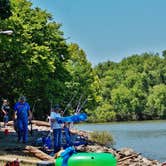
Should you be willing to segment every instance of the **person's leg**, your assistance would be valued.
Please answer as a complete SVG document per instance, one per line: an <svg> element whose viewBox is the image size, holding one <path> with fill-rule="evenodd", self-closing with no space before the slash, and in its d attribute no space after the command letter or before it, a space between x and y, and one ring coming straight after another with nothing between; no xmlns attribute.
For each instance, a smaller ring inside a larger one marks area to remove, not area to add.
<svg viewBox="0 0 166 166"><path fill-rule="evenodd" d="M53 129L53 133L54 143L54 152L56 153L58 150L58 129Z"/></svg>
<svg viewBox="0 0 166 166"><path fill-rule="evenodd" d="M62 129L58 129L58 145L59 151L61 148L62 136Z"/></svg>
<svg viewBox="0 0 166 166"><path fill-rule="evenodd" d="M26 143L28 138L28 120L26 119L24 120L23 121L23 143Z"/></svg>
<svg viewBox="0 0 166 166"><path fill-rule="evenodd" d="M5 115L4 118L4 127L7 127L8 119L8 115Z"/></svg>
<svg viewBox="0 0 166 166"><path fill-rule="evenodd" d="M22 137L22 133L23 127L22 121L19 119L17 119L17 128L18 138L18 142L20 142Z"/></svg>
<svg viewBox="0 0 166 166"><path fill-rule="evenodd" d="M71 146L71 141L69 128L67 127L65 127L64 129L65 133L66 143L67 148L69 146Z"/></svg>
<svg viewBox="0 0 166 166"><path fill-rule="evenodd" d="M62 138L61 133L61 129L55 129L53 130L54 142L54 151L55 153L59 151L61 148L61 140Z"/></svg>

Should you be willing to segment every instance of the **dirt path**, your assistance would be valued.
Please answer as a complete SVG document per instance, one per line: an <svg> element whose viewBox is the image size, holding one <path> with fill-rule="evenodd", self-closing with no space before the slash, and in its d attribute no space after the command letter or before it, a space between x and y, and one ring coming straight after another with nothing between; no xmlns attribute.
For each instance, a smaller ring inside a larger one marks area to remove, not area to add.
<svg viewBox="0 0 166 166"><path fill-rule="evenodd" d="M22 164L23 162L25 166L26 164L26 163L30 165L31 162L31 165L37 165L34 163L37 163L41 161L41 160L31 155L25 151L25 149L26 145L32 145L37 138L43 135L43 133L47 134L49 130L40 132L35 132L35 127L33 131L33 135L32 137L29 133L29 139L27 144L19 143L17 141L17 134L13 128L13 126L9 126L7 127L8 131L8 133L6 136L5 132L5 128L1 127L0 130L0 159L1 163L3 160L3 163L7 161L12 161L16 159L18 159Z"/></svg>

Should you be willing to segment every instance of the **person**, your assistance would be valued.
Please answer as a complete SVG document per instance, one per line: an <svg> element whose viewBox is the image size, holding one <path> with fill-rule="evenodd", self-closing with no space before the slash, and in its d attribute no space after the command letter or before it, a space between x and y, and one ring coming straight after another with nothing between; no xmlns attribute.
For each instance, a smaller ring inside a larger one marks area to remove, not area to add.
<svg viewBox="0 0 166 166"><path fill-rule="evenodd" d="M10 108L8 100L4 99L3 102L1 109L2 112L4 116L3 117L4 126L6 129L7 125L9 118L8 113L9 115Z"/></svg>
<svg viewBox="0 0 166 166"><path fill-rule="evenodd" d="M51 128L53 131L54 147L54 153L58 152L61 148L62 131L62 127L61 124L58 123L56 119L56 118L60 118L61 117L60 113L61 109L59 105L56 105L53 110L52 112L51 110L50 118L51 124Z"/></svg>
<svg viewBox="0 0 166 166"><path fill-rule="evenodd" d="M71 135L70 130L70 122L65 122L63 127L66 141L66 147L68 147L72 145Z"/></svg>
<svg viewBox="0 0 166 166"><path fill-rule="evenodd" d="M19 99L19 101L14 105L14 109L15 113L14 119L18 120L17 121L16 125L17 125L18 141L18 142L23 141L21 142L26 143L28 139L28 120L31 120L32 118L32 113L30 109L30 106L28 102L26 102L26 100L25 96L21 96Z"/></svg>

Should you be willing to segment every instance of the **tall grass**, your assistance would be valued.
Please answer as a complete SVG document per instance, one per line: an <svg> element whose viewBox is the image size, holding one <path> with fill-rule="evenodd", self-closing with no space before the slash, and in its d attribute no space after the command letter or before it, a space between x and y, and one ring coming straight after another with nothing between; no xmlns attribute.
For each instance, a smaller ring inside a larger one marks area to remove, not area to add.
<svg viewBox="0 0 166 166"><path fill-rule="evenodd" d="M91 133L90 134L90 139L91 141L99 144L102 145L110 147L114 147L112 146L116 143L115 142L111 133L107 131L95 131Z"/></svg>

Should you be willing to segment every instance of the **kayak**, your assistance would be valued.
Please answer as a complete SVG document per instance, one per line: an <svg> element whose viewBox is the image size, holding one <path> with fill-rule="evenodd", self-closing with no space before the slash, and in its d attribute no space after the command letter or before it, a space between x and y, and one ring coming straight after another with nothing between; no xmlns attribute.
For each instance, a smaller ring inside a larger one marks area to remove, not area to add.
<svg viewBox="0 0 166 166"><path fill-rule="evenodd" d="M75 153L69 158L67 164L68 162L68 166L103 166L101 165L106 166L116 166L117 162L115 158L112 154L108 153L89 153L83 152L81 153ZM64 158L60 157L55 160L55 166L62 166L63 159Z"/></svg>

